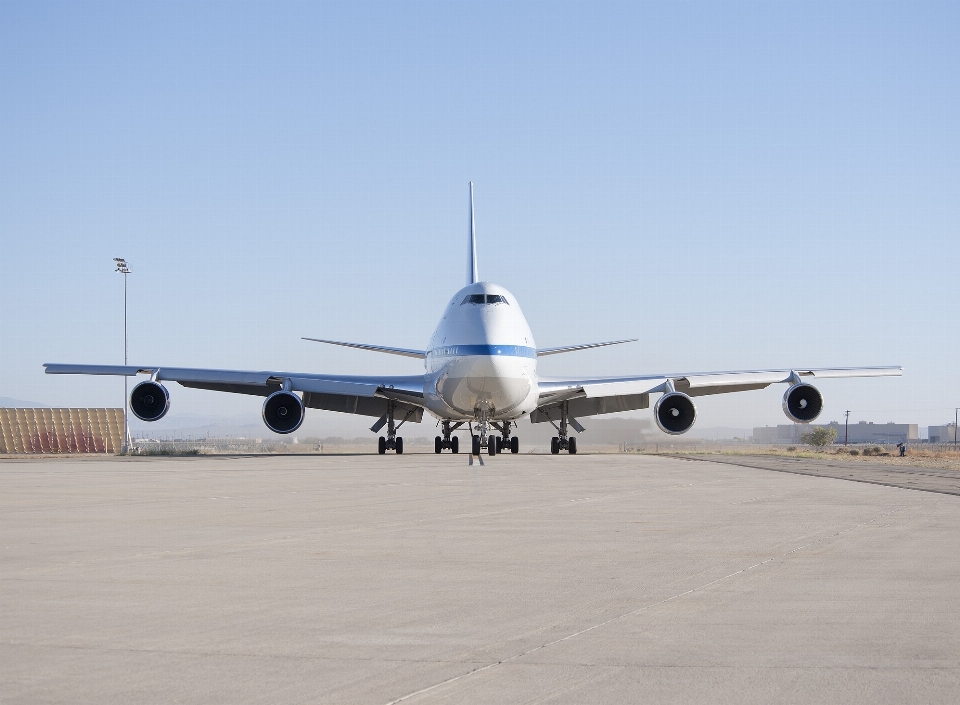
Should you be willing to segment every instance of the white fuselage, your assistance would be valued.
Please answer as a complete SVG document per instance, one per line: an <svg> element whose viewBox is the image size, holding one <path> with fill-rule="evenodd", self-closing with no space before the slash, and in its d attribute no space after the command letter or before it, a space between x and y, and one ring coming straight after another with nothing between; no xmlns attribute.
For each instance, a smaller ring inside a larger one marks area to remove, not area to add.
<svg viewBox="0 0 960 705"><path fill-rule="evenodd" d="M441 419L467 420L484 417L490 420L513 420L530 413L536 408L539 393L538 388L536 345L528 324L515 298L504 288L488 282L479 282L466 286L455 294L447 305L428 346L425 359L426 375L424 395L426 409Z"/></svg>

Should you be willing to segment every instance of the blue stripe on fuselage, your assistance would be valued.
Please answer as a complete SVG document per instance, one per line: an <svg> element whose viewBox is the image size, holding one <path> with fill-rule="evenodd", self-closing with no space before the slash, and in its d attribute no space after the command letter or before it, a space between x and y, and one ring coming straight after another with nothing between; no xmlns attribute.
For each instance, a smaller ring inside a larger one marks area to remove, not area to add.
<svg viewBox="0 0 960 705"><path fill-rule="evenodd" d="M537 358L536 348L529 347L506 345L453 345L440 347L427 351L427 357L488 356L505 356L514 357Z"/></svg>

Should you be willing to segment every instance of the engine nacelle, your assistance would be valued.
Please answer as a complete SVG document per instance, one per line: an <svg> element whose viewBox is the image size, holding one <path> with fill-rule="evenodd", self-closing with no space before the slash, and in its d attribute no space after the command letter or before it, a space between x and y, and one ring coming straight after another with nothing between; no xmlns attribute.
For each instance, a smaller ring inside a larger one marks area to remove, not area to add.
<svg viewBox="0 0 960 705"><path fill-rule="evenodd" d="M665 433L673 435L679 435L685 433L694 425L696 418L696 408L690 397L680 392L670 392L661 396L654 406L654 417L659 428Z"/></svg>
<svg viewBox="0 0 960 705"><path fill-rule="evenodd" d="M130 409L137 418L143 421L152 422L161 419L169 409L169 393L163 385L153 381L145 381L136 385L133 389L130 396Z"/></svg>
<svg viewBox="0 0 960 705"><path fill-rule="evenodd" d="M783 411L788 418L797 423L810 423L820 415L823 407L823 398L819 391L811 385L803 383L799 383L790 387L786 392L783 398Z"/></svg>
<svg viewBox="0 0 960 705"><path fill-rule="evenodd" d="M296 394L286 391L277 391L266 398L263 407L262 414L265 425L272 431L279 434L288 434L298 430L304 419L304 406L300 398Z"/></svg>

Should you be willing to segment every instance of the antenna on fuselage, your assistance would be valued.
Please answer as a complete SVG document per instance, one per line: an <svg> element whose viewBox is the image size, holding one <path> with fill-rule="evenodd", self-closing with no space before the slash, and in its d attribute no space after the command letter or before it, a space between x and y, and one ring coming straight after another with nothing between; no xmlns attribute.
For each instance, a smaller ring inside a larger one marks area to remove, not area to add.
<svg viewBox="0 0 960 705"><path fill-rule="evenodd" d="M470 198L469 225L469 239L466 281L467 285L477 283L479 279L477 260L475 228L474 209L473 182L469 182Z"/></svg>

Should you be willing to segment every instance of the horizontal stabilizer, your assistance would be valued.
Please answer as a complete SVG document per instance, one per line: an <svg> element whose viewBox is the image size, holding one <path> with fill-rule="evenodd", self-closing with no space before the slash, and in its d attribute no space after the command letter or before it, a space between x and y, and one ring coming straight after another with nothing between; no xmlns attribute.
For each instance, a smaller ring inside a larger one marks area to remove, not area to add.
<svg viewBox="0 0 960 705"><path fill-rule="evenodd" d="M596 343L575 345L550 348L537 349L537 356L545 356L587 349L596 348L637 341L637 339L627 339L621 340Z"/></svg>
<svg viewBox="0 0 960 705"><path fill-rule="evenodd" d="M357 343L336 341L303 337L303 340L366 350L371 351L421 359L425 358L425 351L391 347Z"/></svg>

